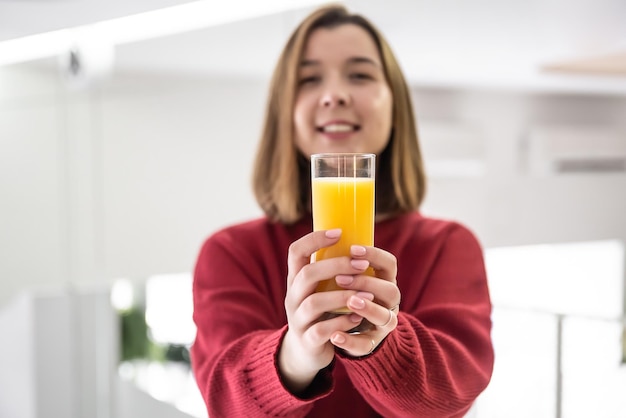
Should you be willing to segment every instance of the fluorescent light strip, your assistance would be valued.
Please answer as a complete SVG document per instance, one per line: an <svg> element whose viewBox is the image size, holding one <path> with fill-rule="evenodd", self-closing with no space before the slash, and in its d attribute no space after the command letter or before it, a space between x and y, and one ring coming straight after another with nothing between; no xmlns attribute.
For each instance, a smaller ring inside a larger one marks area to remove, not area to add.
<svg viewBox="0 0 626 418"><path fill-rule="evenodd" d="M24 37L7 41L0 42L0 66L5 65L34 60L41 58L57 55L69 50L72 44L72 37L71 30L66 29Z"/></svg>
<svg viewBox="0 0 626 418"><path fill-rule="evenodd" d="M200 29L220 24L316 5L325 2L318 0L247 0L220 2L213 0L204 0L100 22L90 25L66 29L0 42L0 66L54 56L67 52L74 44L80 41L80 33L88 31L97 34L99 38L112 45L128 43Z"/></svg>
<svg viewBox="0 0 626 418"><path fill-rule="evenodd" d="M317 4L323 2L318 0L276 0L270 1L246 0L223 2L213 1L200 1L106 21L99 23L104 33L108 33L112 38L113 43L118 44L133 42L163 36L200 29L212 26L284 11Z"/></svg>

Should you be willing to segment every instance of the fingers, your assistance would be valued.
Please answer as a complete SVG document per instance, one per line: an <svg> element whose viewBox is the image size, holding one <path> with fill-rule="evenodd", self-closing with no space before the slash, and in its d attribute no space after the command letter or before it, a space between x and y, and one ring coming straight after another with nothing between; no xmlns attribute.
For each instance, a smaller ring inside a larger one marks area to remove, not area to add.
<svg viewBox="0 0 626 418"><path fill-rule="evenodd" d="M370 246L351 245L351 255L354 259L359 260L363 259L369 261L370 265L376 272L376 277L395 283L396 283L397 267L397 259L393 254L378 248Z"/></svg>
<svg viewBox="0 0 626 418"><path fill-rule="evenodd" d="M341 288L362 291L374 294L376 296L375 301L383 308L389 308L396 307L400 304L401 296L400 290L396 284L388 281L361 274L353 275L344 275L343 274L335 276L335 281Z"/></svg>
<svg viewBox="0 0 626 418"><path fill-rule="evenodd" d="M374 302L366 301L362 304L356 303L350 298L347 305L353 310L355 314L369 321L374 324L374 328L363 333L354 334L346 332L337 332L331 335L330 341L335 346L343 350L349 355L355 357L361 357L371 354L375 349L398 325L398 321L396 307L390 309L386 309Z"/></svg>
<svg viewBox="0 0 626 418"><path fill-rule="evenodd" d="M400 292L396 284L397 260L391 253L372 246L352 245L350 256L332 258L311 263L311 256L320 249L331 246L340 241L341 229L311 232L290 245L288 256L287 294L285 300L285 305L290 329L298 334L301 342L307 342L308 346L321 347L330 341L337 347L344 349L349 355L360 356L370 353L397 325L396 311L388 308L398 305L400 300ZM333 278L342 290L315 293L318 282ZM348 331L353 330L363 319L367 319L375 328L360 335L349 335ZM346 306L354 313L333 317L323 317L325 312L331 312ZM374 269L376 278L368 276L371 272L370 267Z"/></svg>
<svg viewBox="0 0 626 418"><path fill-rule="evenodd" d="M359 298L355 295L348 298L347 305L351 311L365 318L380 330L389 332L397 327L397 315L395 305L392 309L382 306L374 301L371 301L367 299Z"/></svg>
<svg viewBox="0 0 626 418"><path fill-rule="evenodd" d="M289 286L297 273L306 265L310 263L311 256L317 251L323 248L334 244L339 240L341 233L341 229L331 229L333 230L318 231L308 234L294 242L290 245L288 255L288 267L289 271L288 284Z"/></svg>
<svg viewBox="0 0 626 418"><path fill-rule="evenodd" d="M344 333L353 328L362 321L362 317L355 314L344 314L342 315L335 315L319 321L305 329L302 333L302 337L309 345L318 346L327 343L331 338L331 336L339 331Z"/></svg>
<svg viewBox="0 0 626 418"><path fill-rule="evenodd" d="M374 300L374 295L367 292L358 292L351 290L338 291L315 293L306 298L294 311L290 325L298 331L303 332L308 328L319 322L334 316L333 314L327 315L326 312L332 312L337 310L346 306L349 300L353 299L359 302L355 302L361 306L365 306L365 301L370 301ZM350 316L348 314L339 316ZM330 338L330 334L326 339Z"/></svg>
<svg viewBox="0 0 626 418"><path fill-rule="evenodd" d="M326 274L323 263L316 263L310 264L311 255L320 249L334 244L338 241L341 235L341 230L335 228L334 230L318 231L310 233L293 242L290 246L288 252L288 259L287 294L285 300L285 308L289 319L294 312L300 305L307 296L313 293L316 281L325 278L330 278L335 275ZM303 279L296 281L296 277L300 277Z"/></svg>
<svg viewBox="0 0 626 418"><path fill-rule="evenodd" d="M376 296L376 302L385 308L389 308L400 304L401 294L396 282L397 263L396 258L391 253L375 247L369 247L354 245L351 247L352 265L362 261L368 261L375 270L376 278L383 280L372 280L372 277L365 275L337 275L335 278L336 283L341 287L347 289L356 289L372 293Z"/></svg>
<svg viewBox="0 0 626 418"><path fill-rule="evenodd" d="M374 338L367 334L361 335L351 336L340 333L337 333L331 337L331 343L337 347L340 348L353 357L362 357L371 354L376 348L378 344Z"/></svg>
<svg viewBox="0 0 626 418"><path fill-rule="evenodd" d="M301 270L295 275L288 288L288 294L285 301L287 309L294 310L304 303L311 305L316 310L310 310L316 315L312 318L316 318L324 311L333 311L345 307L347 298L351 295L360 290L356 288L348 289L344 292L340 291L320 292L316 293L315 290L320 281L328 279L333 280L337 274L344 275L355 275L362 274L369 265L365 260L360 260L361 264L357 263L352 263L348 257L339 257L332 259L324 260L303 266Z"/></svg>

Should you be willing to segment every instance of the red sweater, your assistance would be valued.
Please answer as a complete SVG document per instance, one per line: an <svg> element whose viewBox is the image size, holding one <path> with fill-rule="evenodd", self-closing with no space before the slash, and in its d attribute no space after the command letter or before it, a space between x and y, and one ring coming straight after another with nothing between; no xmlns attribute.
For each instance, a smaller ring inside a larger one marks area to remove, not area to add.
<svg viewBox="0 0 626 418"><path fill-rule="evenodd" d="M389 334L372 355L356 359L338 353L331 365L319 373L304 397L293 396L282 384L277 369L277 351L287 325L284 303L286 288L288 246L294 241L312 230L310 218L289 226L260 219L227 228L216 233L205 242L198 257L194 278L194 320L197 326L197 335L191 351L194 374L211 418L290 417L462 417L490 380L494 359L491 341L491 308L481 247L471 232L459 224L424 217L416 212L375 223L375 245L394 254L398 260L397 282L402 296L397 328Z"/></svg>

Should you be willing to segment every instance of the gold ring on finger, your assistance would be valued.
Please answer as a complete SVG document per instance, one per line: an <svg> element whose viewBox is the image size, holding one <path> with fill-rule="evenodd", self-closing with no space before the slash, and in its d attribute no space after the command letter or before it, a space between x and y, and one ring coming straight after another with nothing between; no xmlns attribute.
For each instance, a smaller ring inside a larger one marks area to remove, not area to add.
<svg viewBox="0 0 626 418"><path fill-rule="evenodd" d="M374 339L369 340L371 341L371 348L369 352L366 354L368 355L372 353L376 347L376 344Z"/></svg>

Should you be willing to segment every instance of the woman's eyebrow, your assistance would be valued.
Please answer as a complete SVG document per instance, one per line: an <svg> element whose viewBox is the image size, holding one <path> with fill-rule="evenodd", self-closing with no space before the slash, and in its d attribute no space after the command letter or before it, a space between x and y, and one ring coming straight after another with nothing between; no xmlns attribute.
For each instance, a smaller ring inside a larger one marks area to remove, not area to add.
<svg viewBox="0 0 626 418"><path fill-rule="evenodd" d="M349 59L348 62L351 64L360 64L362 63L369 64L373 65L377 67L381 67L381 65L378 61L368 57L362 56L357 56Z"/></svg>
<svg viewBox="0 0 626 418"><path fill-rule="evenodd" d="M309 60L305 59L300 62L300 67L308 67L320 65L320 62L316 60Z"/></svg>
<svg viewBox="0 0 626 418"><path fill-rule="evenodd" d="M377 67L382 67L378 61L368 57L364 56L356 56L350 58L347 60L348 64L360 64L364 63L373 65ZM305 59L300 62L300 67L309 67L321 65L321 63L319 60Z"/></svg>

